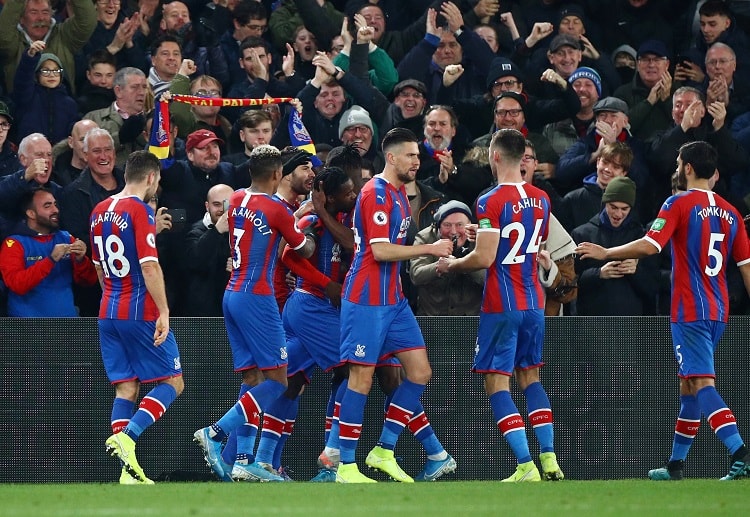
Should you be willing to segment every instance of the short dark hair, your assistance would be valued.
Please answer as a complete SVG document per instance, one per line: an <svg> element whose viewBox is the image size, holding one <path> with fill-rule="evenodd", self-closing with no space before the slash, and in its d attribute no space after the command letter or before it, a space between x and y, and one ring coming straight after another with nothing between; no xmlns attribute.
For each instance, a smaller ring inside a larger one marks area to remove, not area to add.
<svg viewBox="0 0 750 517"><path fill-rule="evenodd" d="M253 36L248 36L247 38L243 39L240 45L239 50L239 55L241 59L243 56L244 50L249 49L255 48L262 47L268 52L270 51L270 47L267 41L262 38L257 37Z"/></svg>
<svg viewBox="0 0 750 517"><path fill-rule="evenodd" d="M112 66L116 69L116 61L115 56L111 54L105 49L99 49L94 51L90 54L87 62L88 70L92 70L96 65L101 64L107 64Z"/></svg>
<svg viewBox="0 0 750 517"><path fill-rule="evenodd" d="M261 109L249 109L241 114L237 122L237 126L241 129L258 127L261 123L266 122L273 124L273 121L270 113Z"/></svg>
<svg viewBox="0 0 750 517"><path fill-rule="evenodd" d="M254 148L250 155L248 163L252 180L268 180L274 172L282 168L282 164L281 152L274 146L264 144Z"/></svg>
<svg viewBox="0 0 750 517"><path fill-rule="evenodd" d="M141 182L145 180L151 172L160 172L160 160L153 154L148 151L142 150L131 152L128 157L125 166L125 178L126 182Z"/></svg>
<svg viewBox="0 0 750 517"><path fill-rule="evenodd" d="M361 175L362 163L362 158L354 144L349 144L335 147L329 151L325 162L326 167L336 167L341 169L347 173L352 179Z"/></svg>
<svg viewBox="0 0 750 517"><path fill-rule="evenodd" d="M503 156L511 160L515 160L520 161L525 151L526 144L526 140L523 134L519 131L515 129L500 129L493 134L490 145L490 149L498 152Z"/></svg>
<svg viewBox="0 0 750 517"><path fill-rule="evenodd" d="M342 185L349 181L352 181L350 177L339 167L325 167L317 173L314 182L314 187L317 191L322 185L322 189L326 196L335 196L339 191Z"/></svg>
<svg viewBox="0 0 750 517"><path fill-rule="evenodd" d="M410 130L405 128L397 127L388 131L384 137L382 143L382 150L384 154L391 148L397 145L410 142L418 143L419 141L415 134Z"/></svg>
<svg viewBox="0 0 750 517"><path fill-rule="evenodd" d="M162 44L166 42L172 42L178 45L178 46L182 52L182 47L179 41L175 36L168 34L161 34L154 39L150 47L150 51L152 56L157 53Z"/></svg>
<svg viewBox="0 0 750 517"><path fill-rule="evenodd" d="M33 188L22 195L20 205L25 218L25 212L30 209L33 209L34 205L34 198L38 192L48 193L55 197L53 191L49 188L45 186L41 187Z"/></svg>
<svg viewBox="0 0 750 517"><path fill-rule="evenodd" d="M719 15L729 17L731 18L732 14L727 2L723 0L707 0L699 9L699 15L708 17L715 16Z"/></svg>
<svg viewBox="0 0 750 517"><path fill-rule="evenodd" d="M249 0L241 0L234 8L231 12L231 19L238 22L242 26L246 26L252 19L268 19L267 11L264 5L260 2Z"/></svg>
<svg viewBox="0 0 750 517"><path fill-rule="evenodd" d="M679 149L678 155L681 159L683 166L690 163L697 177L703 179L710 179L714 174L717 168L718 158L718 154L715 148L710 144L704 141L693 141L682 145Z"/></svg>

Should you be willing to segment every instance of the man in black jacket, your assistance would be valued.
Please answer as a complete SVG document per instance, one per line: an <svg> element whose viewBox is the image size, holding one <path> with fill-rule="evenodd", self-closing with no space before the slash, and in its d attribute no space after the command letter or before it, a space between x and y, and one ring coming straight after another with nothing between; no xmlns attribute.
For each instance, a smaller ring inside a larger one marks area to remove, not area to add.
<svg viewBox="0 0 750 517"><path fill-rule="evenodd" d="M188 274L187 280L190 294L186 302L185 316L219 317L223 316L222 304L224 292L230 275L227 265L230 255L228 214L225 210L225 204L234 191L232 187L224 184L218 184L209 189L205 205L206 212L203 218L193 224L186 237L186 258Z"/></svg>

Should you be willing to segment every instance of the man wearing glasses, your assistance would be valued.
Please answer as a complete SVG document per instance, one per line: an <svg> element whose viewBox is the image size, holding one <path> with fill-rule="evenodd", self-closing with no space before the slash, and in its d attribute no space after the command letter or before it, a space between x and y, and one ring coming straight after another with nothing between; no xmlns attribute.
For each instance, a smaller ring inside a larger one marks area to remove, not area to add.
<svg viewBox="0 0 750 517"><path fill-rule="evenodd" d="M220 147L222 155L228 154L226 144L231 133L232 125L225 117L219 114L220 106L207 106L189 105L184 103L172 102L170 106L170 112L178 129L178 137L185 139L191 133L199 129L211 130L222 141ZM190 82L188 77L196 71L192 60L184 59L178 72L170 84L169 89L172 93L187 94L208 99L221 98L223 93L221 84L216 78L206 75L200 75Z"/></svg>
<svg viewBox="0 0 750 517"><path fill-rule="evenodd" d="M628 104L631 134L645 141L653 136L656 132L665 130L672 126L671 105L671 98L674 90L673 79L669 71L670 64L669 53L665 44L658 40L648 40L641 44L637 51L636 73L630 83L620 86L613 95L623 100Z"/></svg>
<svg viewBox="0 0 750 517"><path fill-rule="evenodd" d="M0 59L4 64L4 73L7 91L12 91L15 73L22 54L27 49L29 42L41 40L46 41L46 51L57 55L62 63L62 68L69 72L71 77L75 77L75 63L74 54L84 46L96 27L96 13L94 3L90 0L70 0L69 5L72 16L58 25L52 16L53 12L49 0L7 0L0 14ZM71 94L75 95L75 84L71 84Z"/></svg>
<svg viewBox="0 0 750 517"><path fill-rule="evenodd" d="M17 154L13 149L8 137L13 122L13 118L8 107L4 102L0 101L0 178L12 174L21 168Z"/></svg>

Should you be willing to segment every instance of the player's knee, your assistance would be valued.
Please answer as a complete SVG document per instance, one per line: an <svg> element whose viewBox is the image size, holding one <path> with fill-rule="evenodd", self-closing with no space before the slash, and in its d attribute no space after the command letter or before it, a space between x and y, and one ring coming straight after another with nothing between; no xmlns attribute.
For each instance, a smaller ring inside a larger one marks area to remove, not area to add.
<svg viewBox="0 0 750 517"><path fill-rule="evenodd" d="M412 372L407 372L407 378L412 382L418 384L427 384L431 378L432 374L431 366L428 363L417 368L414 368Z"/></svg>
<svg viewBox="0 0 750 517"><path fill-rule="evenodd" d="M174 377L170 379L168 383L174 388L177 396L178 396L183 392L184 388L184 380L182 376L177 376L179 377Z"/></svg>

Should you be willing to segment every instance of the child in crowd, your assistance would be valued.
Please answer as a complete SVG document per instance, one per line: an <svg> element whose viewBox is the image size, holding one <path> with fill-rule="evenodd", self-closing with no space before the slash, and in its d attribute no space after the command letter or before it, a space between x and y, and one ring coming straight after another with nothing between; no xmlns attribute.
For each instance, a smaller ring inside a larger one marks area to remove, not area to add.
<svg viewBox="0 0 750 517"><path fill-rule="evenodd" d="M64 72L60 59L52 53L42 53L46 46L45 41L34 41L22 55L14 80L13 98L15 103L18 129L16 136L19 141L29 134L37 132L44 134L53 144L67 138L74 123L80 119L76 102L69 94L63 82Z"/></svg>

